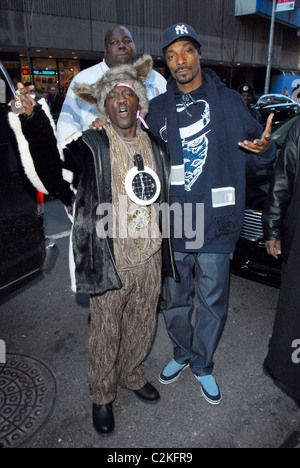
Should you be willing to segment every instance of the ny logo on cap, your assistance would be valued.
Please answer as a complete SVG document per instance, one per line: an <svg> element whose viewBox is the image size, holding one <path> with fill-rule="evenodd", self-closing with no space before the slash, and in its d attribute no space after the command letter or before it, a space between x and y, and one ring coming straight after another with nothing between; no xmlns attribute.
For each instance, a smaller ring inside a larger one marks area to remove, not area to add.
<svg viewBox="0 0 300 468"><path fill-rule="evenodd" d="M188 30L186 26L185 25L179 26L181 25L177 25L175 29L177 35L181 35L188 34Z"/></svg>

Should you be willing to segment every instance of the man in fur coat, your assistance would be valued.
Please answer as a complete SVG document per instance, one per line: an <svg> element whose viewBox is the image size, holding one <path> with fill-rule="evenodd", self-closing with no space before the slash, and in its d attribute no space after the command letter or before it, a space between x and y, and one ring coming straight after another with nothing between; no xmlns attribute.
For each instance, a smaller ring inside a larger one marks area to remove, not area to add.
<svg viewBox="0 0 300 468"><path fill-rule="evenodd" d="M158 391L147 381L142 364L152 344L156 322L156 309L161 287L162 256L166 275L176 276L170 241L156 229L155 212L151 208L151 203L168 203L170 164L162 143L139 128L137 124L139 118L143 120L148 111L148 102L144 83L152 67L151 56L145 56L133 65L124 64L111 70L94 85L78 85L73 91L81 98L97 107L100 118L108 122L106 131L76 132L63 148L57 144L54 124L45 101L36 102L29 96L32 87L20 88L8 119L17 139L22 162L28 178L39 191L59 198L65 205L73 224L71 237L70 268L73 291L91 294L91 310L89 380L94 426L101 434L113 432L114 418L112 404L116 397L117 384L132 391L146 403L156 403L160 397Z"/></svg>

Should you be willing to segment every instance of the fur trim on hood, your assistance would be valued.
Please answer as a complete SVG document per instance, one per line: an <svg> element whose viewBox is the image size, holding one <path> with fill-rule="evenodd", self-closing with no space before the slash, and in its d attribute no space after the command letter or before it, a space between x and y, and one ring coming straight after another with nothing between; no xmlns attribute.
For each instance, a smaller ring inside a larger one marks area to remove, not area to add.
<svg viewBox="0 0 300 468"><path fill-rule="evenodd" d="M92 105L97 106L100 119L106 122L107 118L105 111L105 102L107 94L115 88L120 83L126 83L134 87L137 96L139 100L140 113L143 118L147 115L149 108L149 104L144 83L152 70L153 62L151 55L145 55L133 64L125 64L114 67L105 73L102 78L92 85L90 85L83 83L76 84L73 88L74 93L81 99Z"/></svg>

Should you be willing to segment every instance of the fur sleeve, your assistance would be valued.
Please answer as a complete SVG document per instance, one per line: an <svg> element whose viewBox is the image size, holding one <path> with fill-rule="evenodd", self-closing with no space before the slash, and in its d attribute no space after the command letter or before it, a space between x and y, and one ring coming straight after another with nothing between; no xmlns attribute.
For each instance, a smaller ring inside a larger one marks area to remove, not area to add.
<svg viewBox="0 0 300 468"><path fill-rule="evenodd" d="M66 196L66 192L70 191L70 180L66 180L63 164L64 158L63 151L59 149L56 138L54 122L50 114L48 106L42 100L35 108L34 113L29 118L25 115L17 115L10 112L8 117L10 125L15 134L23 167L27 176L36 189L45 194L57 197Z"/></svg>

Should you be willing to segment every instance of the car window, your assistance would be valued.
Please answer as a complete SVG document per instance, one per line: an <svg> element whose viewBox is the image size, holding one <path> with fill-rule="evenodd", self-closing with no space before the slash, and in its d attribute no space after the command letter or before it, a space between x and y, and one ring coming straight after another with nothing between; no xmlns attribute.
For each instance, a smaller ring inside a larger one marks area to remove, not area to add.
<svg viewBox="0 0 300 468"><path fill-rule="evenodd" d="M276 96L273 100L273 104L285 104L289 103L289 100L285 97Z"/></svg>
<svg viewBox="0 0 300 468"><path fill-rule="evenodd" d="M261 105L265 105L269 103L267 102L269 102L267 97L263 97L265 98L260 98L257 104Z"/></svg>
<svg viewBox="0 0 300 468"><path fill-rule="evenodd" d="M10 77L6 71L1 61L0 62L0 104L8 104L13 98L15 89Z"/></svg>
<svg viewBox="0 0 300 468"><path fill-rule="evenodd" d="M261 105L272 105L285 104L289 104L293 101L288 98L289 97L281 96L268 95L259 99L258 104Z"/></svg>

